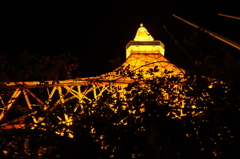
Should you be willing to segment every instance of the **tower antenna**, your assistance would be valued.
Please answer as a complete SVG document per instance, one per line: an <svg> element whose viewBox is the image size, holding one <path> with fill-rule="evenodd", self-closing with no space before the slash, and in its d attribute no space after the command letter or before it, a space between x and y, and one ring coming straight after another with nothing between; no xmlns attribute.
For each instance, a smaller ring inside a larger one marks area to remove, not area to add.
<svg viewBox="0 0 240 159"><path fill-rule="evenodd" d="M233 16L224 14L220 14L220 13L217 15L226 17L240 20L240 17Z"/></svg>
<svg viewBox="0 0 240 159"><path fill-rule="evenodd" d="M201 30L208 34L221 41L238 49L239 51L240 49L240 43L238 43L234 41L223 36L211 31L206 29L203 29ZM177 16L173 14L174 17L177 18L182 21L194 27L200 29L198 28L202 28L196 24L193 23Z"/></svg>

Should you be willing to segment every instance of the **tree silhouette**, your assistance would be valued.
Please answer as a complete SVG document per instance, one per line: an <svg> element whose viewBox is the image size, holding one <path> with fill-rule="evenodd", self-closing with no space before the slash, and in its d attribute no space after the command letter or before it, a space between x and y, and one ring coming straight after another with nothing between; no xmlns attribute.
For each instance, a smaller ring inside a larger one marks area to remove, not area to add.
<svg viewBox="0 0 240 159"><path fill-rule="evenodd" d="M54 158L58 157L65 158L176 158L235 158L239 156L240 142L238 121L240 121L239 106L238 75L232 70L227 70L233 68L239 64L237 58L233 58L233 54L225 53L215 59L215 53L209 53L206 57L204 51L198 51L203 55L197 60L197 64L183 75L173 75L166 70L164 76L159 76L157 67L154 67L144 72L137 73L126 67L118 71L123 76L134 80L123 89L123 93L113 87L110 92L103 92L103 94L99 99L92 102L85 102L81 103L74 101L59 105L54 109L50 111L39 111L26 119L26 129L20 130L0 130L1 137L0 156L7 158ZM67 73L76 70L76 65L69 65L65 55L57 58L60 62L50 60L48 56L43 57L42 61L34 63L37 72L40 80L44 80L55 77L55 80L72 77ZM22 67L31 72L28 61L23 65L16 65ZM60 68L49 70L46 74L42 71L55 65ZM1 68L5 68L4 56L0 56ZM41 122L32 124L33 118L44 118ZM18 76L22 81L32 77L26 77ZM31 56L23 55L28 59L34 58ZM143 74L148 74L148 78L144 78ZM204 68L210 69L207 73ZM73 59L70 54L70 59Z"/></svg>

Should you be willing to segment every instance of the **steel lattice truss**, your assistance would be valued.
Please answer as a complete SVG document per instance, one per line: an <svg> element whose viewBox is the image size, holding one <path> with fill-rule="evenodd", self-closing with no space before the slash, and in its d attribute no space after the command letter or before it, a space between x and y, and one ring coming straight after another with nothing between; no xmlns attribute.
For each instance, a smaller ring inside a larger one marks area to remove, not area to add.
<svg viewBox="0 0 240 159"><path fill-rule="evenodd" d="M25 119L32 117L33 123L38 123L42 121L42 118L34 118L34 114L42 111L47 114L47 112L52 111L59 106L65 107L69 105L74 107L73 112L75 112L86 103L93 105L106 93L116 91L121 94L124 99L125 89L129 83L133 83L135 79L140 77L134 77L140 75L142 80L151 79L155 77L162 77L177 76L183 78L185 71L175 66L164 57L164 46L162 42L158 40L154 40L145 27L140 23L140 27L137 31L135 38L127 44L126 48L127 56L127 60L118 68L111 72L94 77L79 78L73 79L54 81L43 81L45 82L33 81L5 82L1 85L1 87L3 94L0 94L0 122L4 124L1 125L2 128L20 128L24 126ZM180 86L177 85L171 88L175 89L176 86L176 94ZM169 97L167 93L163 95L167 100ZM25 112L20 115L16 115L18 111ZM144 86L144 82L139 82Z"/></svg>
<svg viewBox="0 0 240 159"><path fill-rule="evenodd" d="M75 112L81 103L93 103L98 100L98 98L102 96L103 92L110 92L114 88L124 93L124 88L130 83L134 81L126 75L129 70L137 72L147 71L155 66L159 69L158 76L165 76L166 70L172 75L177 74L184 74L184 70L178 68L167 60L165 57L159 54L139 54L135 54L131 54L128 58L123 64L123 65L113 71L99 76L93 77L80 78L56 81L46 81L42 83L38 81L32 81L14 82L4 83L3 88L8 91L0 96L1 110L0 119L4 124L0 125L4 128L19 128L24 126L23 120L28 117L36 113L40 109L47 111L52 111L56 106L61 105L67 104L69 102L74 102L75 107L74 110ZM30 110L32 113L17 117L10 115L15 109L23 111L25 109ZM36 119L34 119L35 122L40 122ZM148 78L146 73L144 78Z"/></svg>

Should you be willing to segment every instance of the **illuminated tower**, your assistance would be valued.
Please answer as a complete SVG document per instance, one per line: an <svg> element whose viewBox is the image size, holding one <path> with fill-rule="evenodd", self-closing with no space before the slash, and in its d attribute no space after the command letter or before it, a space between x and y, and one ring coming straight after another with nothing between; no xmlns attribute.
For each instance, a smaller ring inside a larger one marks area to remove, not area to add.
<svg viewBox="0 0 240 159"><path fill-rule="evenodd" d="M183 75L184 70L180 69L170 62L164 57L165 50L162 42L153 38L149 33L145 27L141 24L134 39L127 44L126 49L126 61L118 68L111 72L94 77L90 77L62 80L61 80L56 83L55 81L44 81L46 82L32 81L6 82L3 84L9 89L8 96L5 94L0 95L0 106L1 110L0 115L0 121L4 123L0 126L7 129L14 128L20 128L24 127L24 120L34 114L40 109L44 111L52 111L58 106L68 105L66 104L71 101L76 101L73 111L76 111L82 104L87 102L93 103L99 99L102 96L103 92L111 91L113 89L119 89L119 92L124 93L124 87L129 83L133 82L133 79L124 75L124 71L126 68L131 71L140 72L147 71L155 67L159 70L156 74L159 76ZM17 117L13 119L8 117L14 105L30 110L29 114ZM46 97L39 96L34 92L39 92L39 89L44 90ZM33 121L37 123L42 121L42 118L34 118ZM142 76L147 79L149 75L145 74Z"/></svg>
<svg viewBox="0 0 240 159"><path fill-rule="evenodd" d="M164 45L160 40L154 40L154 39L149 33L145 27L144 28L142 23L138 29L135 38L129 42L126 46L126 56L127 58L123 65L130 65L131 69L136 69L141 68L148 69L154 66L159 66L157 67L161 70L159 72L163 73L165 69L169 71L173 71L172 74L177 74L184 70L182 70L178 68L169 61L164 57L165 52Z"/></svg>

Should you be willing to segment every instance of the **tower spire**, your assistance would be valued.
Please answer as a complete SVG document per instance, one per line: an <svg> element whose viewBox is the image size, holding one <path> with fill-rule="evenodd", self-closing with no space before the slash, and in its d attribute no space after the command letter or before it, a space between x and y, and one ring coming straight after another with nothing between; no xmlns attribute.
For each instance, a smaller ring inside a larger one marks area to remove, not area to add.
<svg viewBox="0 0 240 159"><path fill-rule="evenodd" d="M145 27L144 28L142 23L141 22L139 29L137 31L136 35L134 39L134 41L154 41L153 37L151 36Z"/></svg>
<svg viewBox="0 0 240 159"><path fill-rule="evenodd" d="M126 57L128 58L132 53L135 54L160 54L164 56L164 45L161 41L157 40L153 40L155 39L149 34L148 30L144 27L142 23L141 23L139 28L138 29L136 34L134 40L132 40L127 44L126 49Z"/></svg>

